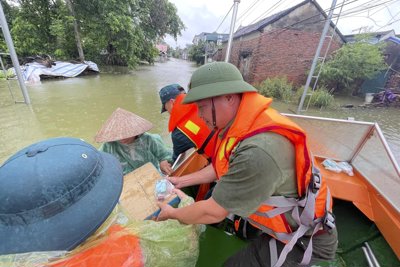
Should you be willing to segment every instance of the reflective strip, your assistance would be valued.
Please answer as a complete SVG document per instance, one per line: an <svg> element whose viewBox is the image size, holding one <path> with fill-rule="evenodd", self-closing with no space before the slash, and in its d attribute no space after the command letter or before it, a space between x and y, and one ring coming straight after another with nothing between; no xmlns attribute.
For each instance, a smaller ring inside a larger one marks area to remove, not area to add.
<svg viewBox="0 0 400 267"><path fill-rule="evenodd" d="M226 146L226 150L229 151L231 151L232 147L236 141L237 138L231 137L231 139L230 137Z"/></svg>
<svg viewBox="0 0 400 267"><path fill-rule="evenodd" d="M222 160L225 156L225 151L227 151L229 152L232 147L235 143L236 142L236 138L232 137L227 140L228 141L224 140L224 141L220 146L218 153L219 160Z"/></svg>
<svg viewBox="0 0 400 267"><path fill-rule="evenodd" d="M188 120L185 124L185 128L192 132L193 134L197 135L200 129L200 126L199 126L190 120Z"/></svg>
<svg viewBox="0 0 400 267"><path fill-rule="evenodd" d="M222 144L221 144L218 152L218 156L219 160L222 160L224 156L225 148L226 144L226 140L224 140Z"/></svg>

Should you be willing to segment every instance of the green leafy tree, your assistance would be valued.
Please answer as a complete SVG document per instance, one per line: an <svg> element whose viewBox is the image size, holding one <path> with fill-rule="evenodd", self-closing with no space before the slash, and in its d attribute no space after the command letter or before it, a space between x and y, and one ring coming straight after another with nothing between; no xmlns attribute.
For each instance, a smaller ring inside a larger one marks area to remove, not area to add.
<svg viewBox="0 0 400 267"><path fill-rule="evenodd" d="M19 11L11 6L10 6L6 0L0 0L1 2L6 19L7 22L10 29L12 28L12 24L14 17L15 19L16 13ZM0 29L0 52L7 52L8 50L7 46L6 45L2 31Z"/></svg>
<svg viewBox="0 0 400 267"><path fill-rule="evenodd" d="M190 47L188 52L189 58L191 61L195 61L197 65L204 64L204 56L206 47L206 43L203 41L198 41L200 42L196 45L193 45Z"/></svg>
<svg viewBox="0 0 400 267"><path fill-rule="evenodd" d="M342 47L333 54L332 58L325 63L321 71L320 80L321 83L331 89L331 93L336 90L343 90L356 94L362 81L368 79L375 77L379 72L387 68L382 51L384 45L374 45L363 40L356 42L343 45Z"/></svg>
<svg viewBox="0 0 400 267"><path fill-rule="evenodd" d="M20 56L28 56L36 54L53 54L58 49L65 49L62 47L58 47L60 44L57 37L52 30L53 23L58 24L58 20L63 19L66 15L63 1L59 0L20 0L15 1L18 5L18 11L12 23L11 32L14 40L14 44L17 52ZM65 28L65 23L61 25Z"/></svg>
<svg viewBox="0 0 400 267"><path fill-rule="evenodd" d="M118 1L110 0L74 0L74 6L75 13L79 20L84 22L80 23L86 57L100 60L106 64L125 65L133 67L142 59L146 60L152 63L153 59L157 52L154 47L157 40L163 37L167 34L171 34L175 39L185 27L176 13L177 11L174 5L165 0L122 0Z"/></svg>
<svg viewBox="0 0 400 267"><path fill-rule="evenodd" d="M64 0L14 0L15 5L8 6L11 30L17 52L21 56L29 56L39 54L47 54L55 56L59 59L84 58L78 54L76 36L78 31L81 41L81 45L87 58L103 64L125 65L133 67L141 60L146 60L152 63L157 51L154 47L157 40L162 39L168 33L176 39L185 27L177 14L177 9L173 4L166 0L69 0L69 9Z"/></svg>

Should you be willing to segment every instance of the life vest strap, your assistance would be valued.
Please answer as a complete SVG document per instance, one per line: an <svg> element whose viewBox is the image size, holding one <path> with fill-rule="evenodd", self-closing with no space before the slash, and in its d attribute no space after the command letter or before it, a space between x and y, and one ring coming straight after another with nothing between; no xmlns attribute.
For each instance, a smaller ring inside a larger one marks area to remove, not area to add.
<svg viewBox="0 0 400 267"><path fill-rule="evenodd" d="M302 199L288 198L281 196L273 196L266 200L263 204L276 207L275 208L266 212L256 212L255 215L271 218L285 213L292 210L291 216L298 225L297 230L291 233L277 233L248 217L249 222L257 227L267 234L286 244L278 257L276 249L276 244L271 246L271 240L270 244L271 266L281 266L284 262L288 254L293 248L300 238L304 236L308 232L312 230L309 243L305 251L301 264L304 265L310 262L312 254L312 238L319 230L324 229L330 230L335 228L335 219L332 213L329 212L331 195L329 190L327 187L327 191L325 207L325 216L319 218L315 218L315 206L316 200L319 190L321 187L321 176L319 170L313 166L312 169L312 175L305 195ZM272 256L274 252L276 256Z"/></svg>
<svg viewBox="0 0 400 267"><path fill-rule="evenodd" d="M270 238L269 242L270 256L270 266L275 266L278 260L278 255L277 246L276 242L277 242L275 238Z"/></svg>
<svg viewBox="0 0 400 267"><path fill-rule="evenodd" d="M197 151L198 154L203 154L206 147L209 142L214 135L215 131L215 129L213 129L207 137L200 148Z"/></svg>

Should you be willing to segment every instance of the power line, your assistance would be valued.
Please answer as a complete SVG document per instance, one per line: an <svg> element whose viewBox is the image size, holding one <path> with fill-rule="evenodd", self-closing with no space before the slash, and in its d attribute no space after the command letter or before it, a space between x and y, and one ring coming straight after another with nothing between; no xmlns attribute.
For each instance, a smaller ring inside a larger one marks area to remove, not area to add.
<svg viewBox="0 0 400 267"><path fill-rule="evenodd" d="M349 9L345 12L344 12L343 16L347 16L348 15L362 13L366 11L366 10L370 10L376 7L378 7L394 1L397 1L395 0L387 0L389 1L379 3L379 4L364 6L365 7L362 9L352 11L350 10L357 8L357 7ZM366 2L368 3L372 2L376 3L376 1L374 0L369 1L371 2ZM363 6L364 5L360 5L359 7Z"/></svg>
<svg viewBox="0 0 400 267"><path fill-rule="evenodd" d="M222 25L226 18L228 16L234 5L233 4L221 22L217 28L214 32L217 32L219 29L221 25Z"/></svg>
<svg viewBox="0 0 400 267"><path fill-rule="evenodd" d="M246 17L245 14L246 14L252 9L259 3L260 3L260 0L256 0L246 11L247 12L245 12L238 18L236 26L237 25L239 28L241 24L244 20L245 19L249 16L255 11L253 9Z"/></svg>
<svg viewBox="0 0 400 267"><path fill-rule="evenodd" d="M348 9L346 14L342 14L341 17L342 19L347 17L351 17L349 15L355 14L366 11L379 6L388 4L388 3L392 2L391 4L397 0L390 0L382 2L381 1L378 5L376 1L377 0L371 0L367 2L352 8ZM311 16L284 27L270 31L269 34L272 34L278 31L283 31L301 23L306 21L320 16L321 15L319 12L318 14ZM358 2L361 0L344 0L343 6ZM312 24L324 21L327 19L325 17L324 19L307 23L304 25ZM331 8L329 8L322 11L326 12L325 13L329 12ZM370 3L374 3L376 4L372 6L370 5L365 6L365 5ZM360 7L364 7L363 9L357 10L353 10L356 9ZM279 0L274 6L280 2L285 0ZM333 10L337 9L338 7L337 5ZM334 15L333 17L334 19L338 16ZM389 23L392 24L398 21L393 21L395 22ZM253 24L249 24L248 26L252 25ZM268 8L267 12L270 10ZM263 13L266 14L266 12Z"/></svg>
<svg viewBox="0 0 400 267"><path fill-rule="evenodd" d="M387 26L392 25L392 24L397 22L400 21L400 19L394 20L396 16L400 14L400 10L397 14L396 12L396 15L391 18L387 23L387 24L377 29L377 31L378 31L383 28Z"/></svg>
<svg viewBox="0 0 400 267"><path fill-rule="evenodd" d="M280 0L276 3L270 8L265 12L258 17L249 24L252 24L256 22L259 21L260 18L264 19L265 18L274 10L284 2L286 0Z"/></svg>
<svg viewBox="0 0 400 267"><path fill-rule="evenodd" d="M241 14L237 20L238 21L240 21L245 14L251 10L249 9L251 9L261 0L256 0L242 13L244 14Z"/></svg>
<svg viewBox="0 0 400 267"><path fill-rule="evenodd" d="M302 22L313 18L318 17L322 14L319 13L317 14L312 16L304 19L300 21L294 23L283 28L282 29L293 26ZM356 2L361 0L355 0L349 1L351 0L345 0L346 4L343 5L347 5ZM269 11L276 5L281 2L283 1L281 0L280 0L272 7L265 12L264 11L263 15L265 14ZM326 12L325 13L329 12L331 8L329 8L322 11ZM249 26L253 24L254 23L250 23L250 24L246 26ZM339 7L335 7L334 9L338 8ZM258 17L255 21L259 18L261 17ZM375 0L370 0L373 1Z"/></svg>
<svg viewBox="0 0 400 267"><path fill-rule="evenodd" d="M241 21L243 16L253 8L260 0L255 0L239 17L236 21L236 25L241 25L239 24ZM229 27L228 27L224 29L223 32L226 32L227 31ZM233 5L231 8L232 10Z"/></svg>
<svg viewBox="0 0 400 267"><path fill-rule="evenodd" d="M395 1L396 0L390 0L388 1L379 3L379 4L364 6L364 8L362 9L356 10L349 12L346 13L342 15L341 16L342 19L358 17L362 17L366 18L370 20L377 26L382 28L386 26L386 25L381 27L381 25L378 25L376 21L369 15L365 16L354 16L361 13L368 12L373 9L382 5L386 5L387 3ZM354 8L347 10L348 11L362 6L364 5L361 5ZM367 3L374 2L376 1L369 1L371 2L367 2ZM335 17L336 16L332 17L335 18ZM325 20L320 20L323 21Z"/></svg>
<svg viewBox="0 0 400 267"><path fill-rule="evenodd" d="M320 14L319 14L312 16L299 21L292 24L269 32L270 34L274 33L278 31L283 31L292 27L303 22L316 17L320 16ZM395 1L397 0L391 0L384 2L374 6L373 7L379 6L383 4L385 4L389 2ZM326 18L322 20L314 21L310 22L309 24L313 24L319 22L326 21ZM347 5L361 0L355 0L348 2L343 4L343 5ZM375 2L375 0L374 0L372 0L366 3ZM365 8L364 11L370 8L372 7L367 7L369 8ZM337 17L338 16L334 16L333 18ZM343 14L341 17L343 18ZM336 9L337 7L333 8ZM328 12L330 9L329 7ZM350 13L346 14L349 15ZM308 24L304 24L307 25L309 25ZM353 7L352 9L354 9Z"/></svg>
<svg viewBox="0 0 400 267"><path fill-rule="evenodd" d="M282 28L276 29L272 31L268 32L270 33L274 33L278 31L285 30L296 25L306 21L320 16L322 14L320 13L317 14L312 16L301 20L292 24L289 25ZM356 2L361 0L351 0L353 1L348 0L344 0L344 2L342 3L342 7L343 6ZM317 22L325 21L328 18L325 18L325 19L317 21L313 21L309 23L312 24L313 24ZM322 10L326 13L331 10L331 8L327 8L329 9ZM336 6L332 9L334 10L338 8L340 8ZM305 25L307 25L306 23Z"/></svg>

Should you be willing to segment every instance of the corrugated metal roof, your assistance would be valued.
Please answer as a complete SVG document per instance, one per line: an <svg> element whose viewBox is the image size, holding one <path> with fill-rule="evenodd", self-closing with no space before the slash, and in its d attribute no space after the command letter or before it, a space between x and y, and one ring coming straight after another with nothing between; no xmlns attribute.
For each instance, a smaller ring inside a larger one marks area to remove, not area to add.
<svg viewBox="0 0 400 267"><path fill-rule="evenodd" d="M391 36L392 37L387 38L389 39L386 39L400 45L400 38Z"/></svg>

